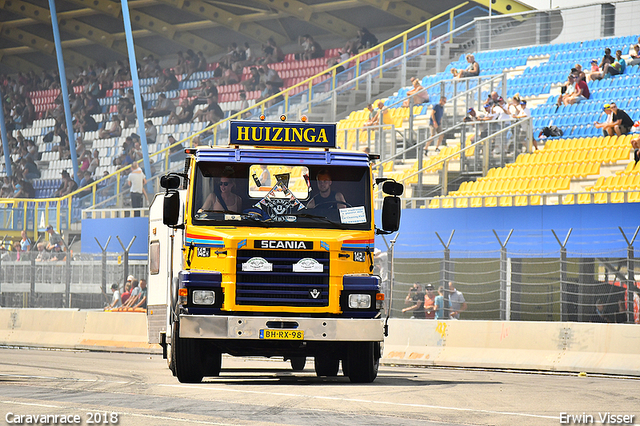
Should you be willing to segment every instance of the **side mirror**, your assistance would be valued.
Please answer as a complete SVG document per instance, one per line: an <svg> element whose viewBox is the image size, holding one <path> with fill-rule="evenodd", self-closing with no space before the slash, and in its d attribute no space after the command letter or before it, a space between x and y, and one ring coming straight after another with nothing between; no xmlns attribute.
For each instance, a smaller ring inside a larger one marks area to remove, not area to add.
<svg viewBox="0 0 640 426"><path fill-rule="evenodd" d="M170 227L175 226L178 224L180 208L180 197L178 191L171 191L165 194L163 206L163 224Z"/></svg>
<svg viewBox="0 0 640 426"><path fill-rule="evenodd" d="M382 186L382 190L385 194L395 196L400 196L402 195L404 190L404 186L400 183L398 183L392 180L388 180L384 182Z"/></svg>
<svg viewBox="0 0 640 426"><path fill-rule="evenodd" d="M179 188L181 183L180 177L174 174L169 174L162 176L160 179L160 186L163 188L168 189L166 190L174 189L174 190Z"/></svg>
<svg viewBox="0 0 640 426"><path fill-rule="evenodd" d="M397 231L399 228L400 223L401 209L400 198L394 196L392 197L385 197L383 201L382 216L382 229L389 233ZM387 183L392 183L390 182L384 182Z"/></svg>

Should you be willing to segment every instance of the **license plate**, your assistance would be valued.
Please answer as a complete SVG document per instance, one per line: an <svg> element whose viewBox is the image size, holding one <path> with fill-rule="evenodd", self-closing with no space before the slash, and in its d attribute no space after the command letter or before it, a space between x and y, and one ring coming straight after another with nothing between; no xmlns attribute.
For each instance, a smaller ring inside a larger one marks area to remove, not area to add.
<svg viewBox="0 0 640 426"><path fill-rule="evenodd" d="M210 248L208 247L198 247L197 250L197 256L200 257L210 257Z"/></svg>
<svg viewBox="0 0 640 426"><path fill-rule="evenodd" d="M300 330L281 330L261 329L259 334L260 339L265 339L288 340L303 340L304 336L304 331Z"/></svg>

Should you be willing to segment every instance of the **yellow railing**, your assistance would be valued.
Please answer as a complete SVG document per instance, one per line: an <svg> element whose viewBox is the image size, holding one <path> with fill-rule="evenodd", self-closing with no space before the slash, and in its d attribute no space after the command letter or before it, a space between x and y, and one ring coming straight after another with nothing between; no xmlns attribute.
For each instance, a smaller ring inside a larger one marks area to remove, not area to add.
<svg viewBox="0 0 640 426"><path fill-rule="evenodd" d="M457 10L469 4L468 0L419 24L387 40L325 70L318 74L285 89L279 93L271 96L248 108L238 112L151 155L150 158L157 158L164 153L164 170L168 169L170 149L180 144L184 146L193 147L193 139L209 131L213 133L213 141L217 138L218 130L222 124L231 120L240 118L244 114L258 108L264 113L267 103L283 95L285 105L288 111L290 93L299 87L306 86L310 94L312 89L314 80L330 72L334 88L338 67L342 66L346 68L350 62L355 61L355 79L359 78L361 60L367 55L373 52L377 52L380 58L380 65L383 65L383 56L385 49L390 47L397 48L395 44L398 40L402 41L403 54L408 51L409 34L415 31L423 29L426 31L426 43L430 42L432 24L443 17L448 15L450 22L449 29L453 30L453 19ZM115 177L116 183L116 195L120 194L120 180L122 173L132 166L129 165L95 181L91 184L77 190L72 193L60 198L18 199L0 199L0 205L13 206L23 203L25 213L24 228L26 229L27 204L31 202L36 203L34 220L36 221L34 228L38 229L38 205L45 202L45 211L49 211L50 204L56 204L56 219L55 223L56 229L60 230L62 225L60 212L61 206L66 200L70 208L73 200L80 192L92 191L92 205L96 203L96 191L102 189L97 186L107 180ZM67 227L71 227L72 217L70 210L67 220ZM137 162L142 164L142 159Z"/></svg>

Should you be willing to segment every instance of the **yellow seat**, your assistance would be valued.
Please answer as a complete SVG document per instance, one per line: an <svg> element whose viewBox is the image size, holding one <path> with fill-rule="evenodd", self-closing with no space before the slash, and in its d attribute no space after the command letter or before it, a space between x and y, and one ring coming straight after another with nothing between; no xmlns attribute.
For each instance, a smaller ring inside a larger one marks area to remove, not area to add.
<svg viewBox="0 0 640 426"><path fill-rule="evenodd" d="M636 191L632 191L634 192L629 193L628 200L630 202L640 202L640 192Z"/></svg>
<svg viewBox="0 0 640 426"><path fill-rule="evenodd" d="M607 194L605 193L598 193L594 195L594 203L597 204L603 204L607 203Z"/></svg>
<svg viewBox="0 0 640 426"><path fill-rule="evenodd" d="M562 204L574 204L575 198L574 199L574 194L568 194L562 197Z"/></svg>
<svg viewBox="0 0 640 426"><path fill-rule="evenodd" d="M591 194L585 193L581 194L578 194L578 204L590 204L591 202Z"/></svg>
<svg viewBox="0 0 640 426"><path fill-rule="evenodd" d="M541 203L541 196L539 195L534 195L530 197L529 201L529 205L540 205Z"/></svg>
<svg viewBox="0 0 640 426"><path fill-rule="evenodd" d="M453 208L454 206L454 199L448 197L444 197L442 201L442 208Z"/></svg>
<svg viewBox="0 0 640 426"><path fill-rule="evenodd" d="M482 198L478 197L475 197L471 199L471 207L482 207Z"/></svg>
<svg viewBox="0 0 640 426"><path fill-rule="evenodd" d="M440 199L438 198L434 198L430 201L429 206L429 208L439 208L440 206Z"/></svg>
<svg viewBox="0 0 640 426"><path fill-rule="evenodd" d="M616 192L611 194L611 203L623 203L625 194L624 192Z"/></svg>
<svg viewBox="0 0 640 426"><path fill-rule="evenodd" d="M460 199L456 199L456 207L463 208L467 208L469 204L469 199L467 198L458 198Z"/></svg>
<svg viewBox="0 0 640 426"><path fill-rule="evenodd" d="M515 205L518 206L527 206L527 198L529 197L522 195L515 197Z"/></svg>
<svg viewBox="0 0 640 426"><path fill-rule="evenodd" d="M513 198L510 196L503 196L499 198L499 205L502 206L509 206L509 207L513 205Z"/></svg>
<svg viewBox="0 0 640 426"><path fill-rule="evenodd" d="M488 207L496 207L497 205L497 197L486 197L485 200L485 206Z"/></svg>

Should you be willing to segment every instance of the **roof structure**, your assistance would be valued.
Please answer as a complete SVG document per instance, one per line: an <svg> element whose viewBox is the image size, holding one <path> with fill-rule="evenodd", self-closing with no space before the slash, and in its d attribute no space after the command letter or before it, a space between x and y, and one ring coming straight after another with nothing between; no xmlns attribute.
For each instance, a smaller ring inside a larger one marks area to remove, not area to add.
<svg viewBox="0 0 640 426"><path fill-rule="evenodd" d="M130 0L129 5L137 56L141 58L151 54L163 61L174 61L176 52L190 49L203 52L208 60L214 60L226 51L230 42L245 43L258 47L271 37L288 53L296 51L298 36L308 33L326 47L336 47L356 36L357 29L364 26L383 40L464 2L457 0L443 0L436 2L420 0L163 0ZM110 0L55 0L65 63L69 66L86 66L97 61L113 62L127 57L121 2ZM57 67L48 0L0 0L0 73L48 69ZM499 14L531 9L516 0L494 0L493 9ZM488 6L490 0L469 1L467 7L480 5Z"/></svg>

